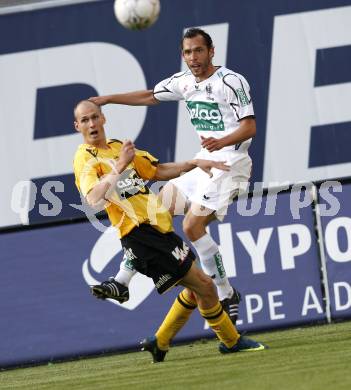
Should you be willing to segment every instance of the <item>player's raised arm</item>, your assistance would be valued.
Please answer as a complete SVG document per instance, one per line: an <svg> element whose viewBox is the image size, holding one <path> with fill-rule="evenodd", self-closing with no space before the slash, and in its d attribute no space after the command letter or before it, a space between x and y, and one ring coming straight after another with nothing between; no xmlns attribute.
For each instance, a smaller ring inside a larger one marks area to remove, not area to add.
<svg viewBox="0 0 351 390"><path fill-rule="evenodd" d="M135 91L126 93L109 95L90 97L89 100L100 106L107 104L117 104L137 106L147 106L154 105L160 102L154 97L153 90L141 90L139 91Z"/></svg>
<svg viewBox="0 0 351 390"><path fill-rule="evenodd" d="M222 149L227 146L239 144L255 136L256 134L256 122L254 117L249 117L241 120L240 125L235 131L221 138L207 137L201 136L201 146L211 152Z"/></svg>
<svg viewBox="0 0 351 390"><path fill-rule="evenodd" d="M128 165L133 159L135 155L135 147L131 140L125 140L123 144L119 158L116 160L111 159L110 162L111 168L111 172L102 179L101 179L99 183L94 186L91 191L87 194L86 198L88 203L91 207L95 207L99 205L101 201L105 201L108 197L107 194L111 187L114 188L118 179L120 174L125 170Z"/></svg>

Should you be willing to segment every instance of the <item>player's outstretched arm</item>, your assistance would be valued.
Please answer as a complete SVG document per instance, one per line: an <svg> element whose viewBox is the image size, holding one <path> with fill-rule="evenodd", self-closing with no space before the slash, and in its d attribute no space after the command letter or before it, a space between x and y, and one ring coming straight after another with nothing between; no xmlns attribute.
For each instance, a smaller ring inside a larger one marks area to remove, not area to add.
<svg viewBox="0 0 351 390"><path fill-rule="evenodd" d="M160 102L154 97L153 90L142 90L140 91L136 91L127 93L108 95L101 96L91 97L87 100L91 101L100 106L107 104L117 104L137 106L147 106L154 105Z"/></svg>
<svg viewBox="0 0 351 390"><path fill-rule="evenodd" d="M156 173L154 177L155 180L168 180L180 176L181 173L187 172L197 167L198 167L205 171L210 176L212 176L211 169L216 168L222 170L229 171L230 168L224 162L220 161L205 160L199 159L195 159L184 162L178 163L167 163L159 164L157 167Z"/></svg>
<svg viewBox="0 0 351 390"><path fill-rule="evenodd" d="M212 169L213 168L214 168L225 171L229 171L230 169L230 167L223 161L218 161L206 160L198 159L197 162L197 167L201 168L204 171L211 177L213 176Z"/></svg>

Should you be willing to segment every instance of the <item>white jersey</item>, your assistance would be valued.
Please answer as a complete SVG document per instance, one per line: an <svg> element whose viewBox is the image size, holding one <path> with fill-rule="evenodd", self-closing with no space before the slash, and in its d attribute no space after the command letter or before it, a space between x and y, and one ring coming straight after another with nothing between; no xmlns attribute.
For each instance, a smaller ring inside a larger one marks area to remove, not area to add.
<svg viewBox="0 0 351 390"><path fill-rule="evenodd" d="M190 116L191 121L198 135L198 136L220 138L232 133L240 127L240 121L244 118L254 116L254 111L252 101L250 95L250 88L248 83L243 76L228 69L222 66L217 69L209 78L200 82L197 82L191 71L181 72L175 74L169 78L158 83L155 87L153 92L156 99L160 101L172 101L184 100ZM227 152L231 151L236 154L246 153L251 142L251 138L240 144L225 147L220 151Z"/></svg>

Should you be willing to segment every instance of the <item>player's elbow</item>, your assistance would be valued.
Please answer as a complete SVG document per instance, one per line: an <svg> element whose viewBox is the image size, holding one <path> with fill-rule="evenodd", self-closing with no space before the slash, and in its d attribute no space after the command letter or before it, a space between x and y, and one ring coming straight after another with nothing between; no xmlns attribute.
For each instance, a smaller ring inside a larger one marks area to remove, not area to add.
<svg viewBox="0 0 351 390"><path fill-rule="evenodd" d="M247 128L248 138L252 138L255 137L256 133L256 123L255 119L252 118L248 120L247 126L248 124Z"/></svg>
<svg viewBox="0 0 351 390"><path fill-rule="evenodd" d="M180 174L170 167L170 164L166 163L167 164L158 164L157 169L153 178L153 180L161 181L164 180L169 180L179 176L179 175Z"/></svg>
<svg viewBox="0 0 351 390"><path fill-rule="evenodd" d="M157 169L153 178L153 180L159 181L166 180L165 178L164 171L164 170L161 164L160 163L157 167Z"/></svg>
<svg viewBox="0 0 351 390"><path fill-rule="evenodd" d="M256 136L256 124L254 124L250 130L250 138L252 138Z"/></svg>
<svg viewBox="0 0 351 390"><path fill-rule="evenodd" d="M153 90L149 90L148 93L149 94L147 98L147 105L156 105L160 103L159 100L156 99L154 95Z"/></svg>

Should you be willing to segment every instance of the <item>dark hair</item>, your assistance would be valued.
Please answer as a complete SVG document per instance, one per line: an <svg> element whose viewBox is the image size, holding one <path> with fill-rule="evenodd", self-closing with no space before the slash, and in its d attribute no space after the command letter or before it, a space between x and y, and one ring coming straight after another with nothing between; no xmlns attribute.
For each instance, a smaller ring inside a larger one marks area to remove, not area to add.
<svg viewBox="0 0 351 390"><path fill-rule="evenodd" d="M181 49L183 49L183 43L184 39L189 38L193 38L199 35L201 35L204 39L206 45L208 49L211 49L213 46L213 44L211 36L203 30L199 28L190 28L185 32L181 41Z"/></svg>

